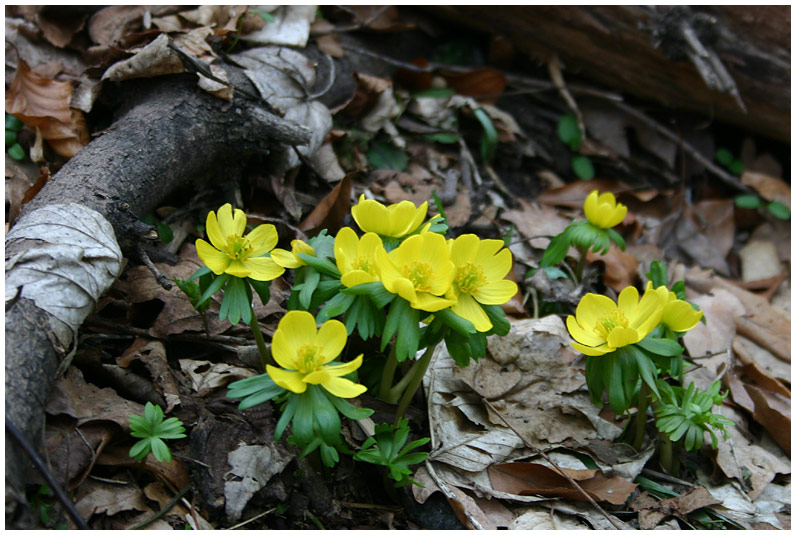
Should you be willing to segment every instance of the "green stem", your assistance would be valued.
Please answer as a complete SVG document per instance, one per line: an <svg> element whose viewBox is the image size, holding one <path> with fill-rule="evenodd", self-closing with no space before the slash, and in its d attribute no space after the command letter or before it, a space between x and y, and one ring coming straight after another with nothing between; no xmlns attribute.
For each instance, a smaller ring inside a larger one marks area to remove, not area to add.
<svg viewBox="0 0 796 535"><path fill-rule="evenodd" d="M663 433L659 433L658 437L659 441L658 451L659 449L659 463L665 472L673 476L674 465L673 452L673 446L671 441L668 436Z"/></svg>
<svg viewBox="0 0 796 535"><path fill-rule="evenodd" d="M638 451L642 448L646 428L646 415L648 404L648 397L650 393L649 385L642 381L639 395L638 406L638 410L634 424L634 434L631 445Z"/></svg>
<svg viewBox="0 0 796 535"><path fill-rule="evenodd" d="M404 375L399 382L395 384L392 388L390 388L388 396L386 400L391 403L397 403L402 394L405 390L415 374L420 365L421 360L415 360L409 369Z"/></svg>
<svg viewBox="0 0 796 535"><path fill-rule="evenodd" d="M386 401L390 401L390 389L397 366L396 347L393 343L383 371L380 386L380 397Z"/></svg>
<svg viewBox="0 0 796 535"><path fill-rule="evenodd" d="M411 376L411 380L404 391L396 411L395 420L395 426L399 421L404 415L414 395L422 382L423 377L429 365L431 358L436 347L436 343L428 347L418 363L417 368L413 367L408 376Z"/></svg>
<svg viewBox="0 0 796 535"><path fill-rule="evenodd" d="M581 254L578 263L576 267L576 272L575 272L578 283L582 281L583 277L583 272L586 261L586 257L588 248L579 249Z"/></svg>
<svg viewBox="0 0 796 535"><path fill-rule="evenodd" d="M264 340L256 315L252 305L250 326L253 332L264 371L266 370L266 365L276 366L277 365L265 344Z"/></svg>

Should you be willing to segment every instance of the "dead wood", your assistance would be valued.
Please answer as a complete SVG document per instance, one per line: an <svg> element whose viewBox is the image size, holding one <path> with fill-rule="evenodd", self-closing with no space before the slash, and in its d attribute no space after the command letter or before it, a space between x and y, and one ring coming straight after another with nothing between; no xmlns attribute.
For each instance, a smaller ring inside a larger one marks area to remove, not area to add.
<svg viewBox="0 0 796 535"><path fill-rule="evenodd" d="M196 78L191 75L178 75L127 83L119 87L129 105L118 120L67 163L24 209L6 241L6 416L33 445L41 444L45 408L52 383L58 372L68 360L75 343L75 332L100 296L114 279L106 276L104 284L81 284L90 306L70 326L26 296L24 285L9 284L10 277L36 249L59 246L57 240L47 243L37 237L14 234L13 229L24 225L44 209L76 203L97 213L109 223L122 250L133 249L146 229L137 219L150 212L171 192L207 181L236 181L245 166L256 159L266 166L286 150L285 146L305 144L309 139L309 129L289 123L267 112L263 102L237 97L231 103L210 95L196 87ZM26 524L25 488L26 473L30 463L14 442L6 438L6 522L21 528ZM58 258L52 258L52 272L41 277L63 277ZM62 302L59 306L78 308L77 304ZM271 161L263 157L271 149ZM116 273L122 268L119 255ZM239 76L238 84L247 83Z"/></svg>
<svg viewBox="0 0 796 535"><path fill-rule="evenodd" d="M790 10L787 6L527 6L437 6L431 9L439 15L492 34L499 31L521 51L540 61L548 62L557 57L566 68L565 75L584 77L635 96L673 108L699 112L704 116L740 126L779 140L790 141Z"/></svg>

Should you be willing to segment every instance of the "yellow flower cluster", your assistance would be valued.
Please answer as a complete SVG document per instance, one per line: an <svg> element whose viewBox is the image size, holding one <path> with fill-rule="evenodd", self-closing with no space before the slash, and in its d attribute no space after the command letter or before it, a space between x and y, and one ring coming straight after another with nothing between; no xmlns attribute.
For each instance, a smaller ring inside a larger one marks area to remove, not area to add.
<svg viewBox="0 0 796 535"><path fill-rule="evenodd" d="M628 287L621 291L616 303L607 296L590 293L585 295L577 306L575 316L569 315L566 322L570 335L576 340L571 345L586 356L598 356L610 353L622 347L639 342L647 336L661 322L673 332L684 332L693 328L701 319L703 312L694 310L689 303L680 300L664 286L653 289L650 281L641 299L635 287Z"/></svg>

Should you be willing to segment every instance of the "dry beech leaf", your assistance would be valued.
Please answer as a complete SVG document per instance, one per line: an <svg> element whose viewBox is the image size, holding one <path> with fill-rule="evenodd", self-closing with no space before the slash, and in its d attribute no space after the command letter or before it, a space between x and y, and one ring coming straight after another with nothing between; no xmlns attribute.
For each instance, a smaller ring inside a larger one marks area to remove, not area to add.
<svg viewBox="0 0 796 535"><path fill-rule="evenodd" d="M24 60L20 60L16 73L6 95L6 112L15 116L28 126L40 129L42 136L59 155L69 158L73 156L89 142L89 135L84 116L81 111L69 107L74 87L68 82L60 82L42 75L32 70Z"/></svg>
<svg viewBox="0 0 796 535"><path fill-rule="evenodd" d="M625 251L620 250L616 245L612 243L607 254L603 255L589 250L587 254L587 262L592 263L603 263L605 268L603 277L605 284L617 292L619 292L625 288L634 284L638 275L638 261L635 255Z"/></svg>
<svg viewBox="0 0 796 535"><path fill-rule="evenodd" d="M557 210L548 205L532 203L522 198L517 198L520 208L503 212L501 218L514 224L523 237L529 240L530 245L538 249L545 249L549 243L550 238L562 232L572 220L559 215ZM569 248L573 256L577 253L575 248Z"/></svg>
<svg viewBox="0 0 796 535"><path fill-rule="evenodd" d="M575 181L563 187L549 190L543 192L535 199L542 204L556 206L562 206L575 209L582 209L586 197L595 189L602 193L605 192L612 192L616 195L623 193L633 191L629 185L620 182L598 179L587 181Z"/></svg>
<svg viewBox="0 0 796 535"><path fill-rule="evenodd" d="M105 466L123 467L147 470L168 483L175 489L182 489L189 485L191 481L190 477L181 460L175 457L169 462L157 461L151 452L143 461L137 461L129 456L129 446L112 446L105 449L97 459L96 463ZM144 414L142 409L139 414Z"/></svg>
<svg viewBox="0 0 796 535"><path fill-rule="evenodd" d="M791 207L791 190L787 183L780 179L766 174L750 170L745 170L741 177L741 182L746 185L750 186L757 191L760 196L769 201L777 201Z"/></svg>
<svg viewBox="0 0 796 535"><path fill-rule="evenodd" d="M640 528L646 530L654 529L666 516L684 516L700 508L722 503L703 487L698 487L683 495L663 500L659 502L652 499L645 493L639 499L634 501L631 507L639 513L638 519Z"/></svg>
<svg viewBox="0 0 796 535"><path fill-rule="evenodd" d="M299 226L300 229L309 235L315 235L322 229L327 228L330 233L334 233L341 227L346 216L350 209L351 199L352 175L357 172L348 174L322 199L311 213L303 220Z"/></svg>
<svg viewBox="0 0 796 535"><path fill-rule="evenodd" d="M116 361L119 366L127 368L133 360L138 360L145 365L153 381L154 386L163 397L167 405L164 413L170 413L175 406L181 404L177 380L167 360L166 349L163 343L159 341L140 338L134 341Z"/></svg>
<svg viewBox="0 0 796 535"><path fill-rule="evenodd" d="M443 72L442 75L445 79L449 88L453 89L459 94L466 96L470 96L485 102L495 103L500 95L504 92L506 85L506 78L502 71L491 68L483 68L461 73L452 73Z"/></svg>
<svg viewBox="0 0 796 535"><path fill-rule="evenodd" d="M766 390L747 384L745 387L754 404L753 418L765 428L788 455L790 455L791 435L790 398L774 392Z"/></svg>
<svg viewBox="0 0 796 535"><path fill-rule="evenodd" d="M138 51L134 56L114 64L106 70L101 79L116 82L135 78L150 77L184 72L185 68L178 56L168 47L169 39L165 34L161 34L154 40Z"/></svg>
<svg viewBox="0 0 796 535"><path fill-rule="evenodd" d="M563 473L568 475L579 484L583 491L596 501L607 502L616 505L623 505L637 485L618 477L607 478L598 470L587 469L581 470L562 468L561 471L541 464L517 462L489 466L489 477L494 489L513 494L523 495L532 494L553 497L560 497L577 501L588 501L581 491L572 485Z"/></svg>

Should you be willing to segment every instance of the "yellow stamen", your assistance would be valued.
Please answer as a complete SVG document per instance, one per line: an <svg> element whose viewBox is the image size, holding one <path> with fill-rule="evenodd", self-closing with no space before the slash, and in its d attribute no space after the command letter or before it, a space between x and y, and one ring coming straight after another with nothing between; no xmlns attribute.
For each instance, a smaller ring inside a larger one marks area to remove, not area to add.
<svg viewBox="0 0 796 535"><path fill-rule="evenodd" d="M432 286L433 270L432 266L426 262L413 261L411 264L406 264L401 267L402 274L411 281L416 291L430 291Z"/></svg>
<svg viewBox="0 0 796 535"><path fill-rule="evenodd" d="M594 328L594 332L603 339L607 339L610 332L617 327L628 327L629 321L622 310L617 309L609 313L598 320Z"/></svg>
<svg viewBox="0 0 796 535"><path fill-rule="evenodd" d="M227 245L224 251L231 260L242 260L246 259L253 249L253 248L246 237L232 235L227 237Z"/></svg>
<svg viewBox="0 0 796 535"><path fill-rule="evenodd" d="M314 345L306 344L299 348L296 362L297 370L302 373L310 373L317 370L321 363L319 357L319 347Z"/></svg>
<svg viewBox="0 0 796 535"><path fill-rule="evenodd" d="M483 267L469 262L456 268L455 281L461 293L476 294L479 288L487 282L487 278L483 273Z"/></svg>
<svg viewBox="0 0 796 535"><path fill-rule="evenodd" d="M367 273L371 273L371 258L367 256L359 256L351 262L352 270L359 270L363 271Z"/></svg>

